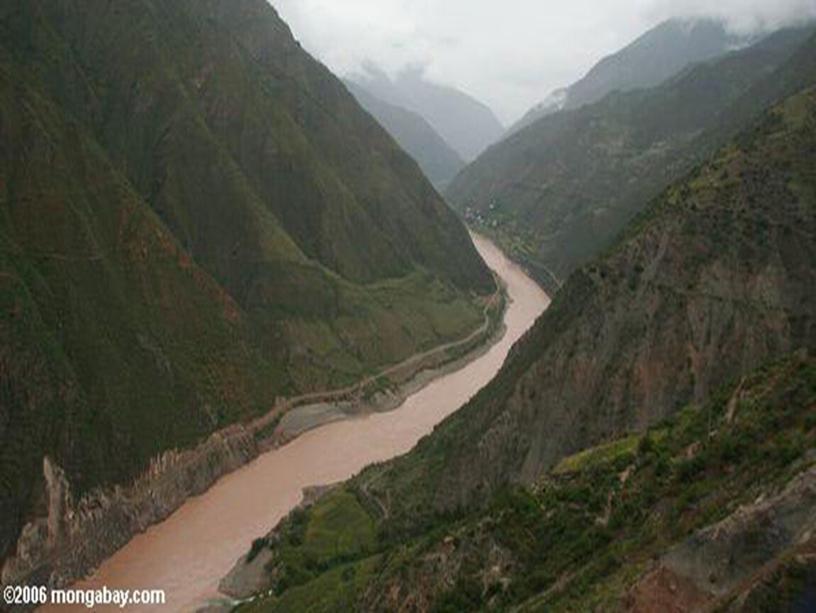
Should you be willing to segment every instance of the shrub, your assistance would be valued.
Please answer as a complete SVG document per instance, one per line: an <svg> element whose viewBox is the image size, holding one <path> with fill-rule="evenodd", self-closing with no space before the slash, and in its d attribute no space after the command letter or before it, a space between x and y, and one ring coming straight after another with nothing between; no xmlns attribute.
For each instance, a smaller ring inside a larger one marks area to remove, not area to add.
<svg viewBox="0 0 816 613"><path fill-rule="evenodd" d="M264 538L256 538L252 543L251 548L247 556L246 561L247 564L251 563L257 556L267 545L267 540Z"/></svg>

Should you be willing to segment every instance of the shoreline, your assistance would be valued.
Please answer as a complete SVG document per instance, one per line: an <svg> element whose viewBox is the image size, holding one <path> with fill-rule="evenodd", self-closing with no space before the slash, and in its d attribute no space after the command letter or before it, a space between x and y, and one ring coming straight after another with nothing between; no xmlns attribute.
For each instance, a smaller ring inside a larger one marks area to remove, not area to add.
<svg viewBox="0 0 816 613"><path fill-rule="evenodd" d="M494 273L497 289L495 293L486 299L483 323L465 338L448 342L389 366L351 386L337 390L311 393L281 401L273 410L251 422L248 427L252 430L264 452L285 445L304 433L332 422L396 410L405 400L437 379L460 369L482 356L503 338L506 331L504 321L510 301L506 285L500 277Z"/></svg>
<svg viewBox="0 0 816 613"><path fill-rule="evenodd" d="M336 421L360 418L377 413L385 413L396 410L410 397L440 378L459 370L488 353L493 346L500 342L506 333L506 328L503 319L510 301L505 290L501 288L502 300L499 312L500 318L482 330L483 336L472 340L465 339L462 343L471 343L475 345L459 357L443 358L437 363L432 363L436 355L436 350L426 357L428 361L419 361L407 377L386 388L352 400L335 400L294 406L283 414L273 436L285 444L309 431Z"/></svg>

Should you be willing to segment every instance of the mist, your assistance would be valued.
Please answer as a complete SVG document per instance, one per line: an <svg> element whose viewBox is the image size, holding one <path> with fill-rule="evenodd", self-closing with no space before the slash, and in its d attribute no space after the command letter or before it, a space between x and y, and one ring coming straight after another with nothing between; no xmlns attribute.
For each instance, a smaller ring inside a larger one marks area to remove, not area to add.
<svg viewBox="0 0 816 613"><path fill-rule="evenodd" d="M342 77L360 71L368 61L393 74L407 67L422 68L429 80L454 85L489 104L506 125L511 123L553 90L576 81L602 57L622 47L653 26L670 17L714 17L724 20L730 29L743 34L783 26L816 17L816 0L720 0L715 7L709 0L569 0L508 0L499 3L471 0L273 0L274 5L306 49Z"/></svg>

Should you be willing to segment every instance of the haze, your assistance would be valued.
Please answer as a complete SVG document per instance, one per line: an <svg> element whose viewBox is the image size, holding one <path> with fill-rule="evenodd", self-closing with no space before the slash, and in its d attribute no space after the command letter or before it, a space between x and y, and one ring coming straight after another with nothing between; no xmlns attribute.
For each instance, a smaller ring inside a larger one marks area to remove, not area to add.
<svg viewBox="0 0 816 613"><path fill-rule="evenodd" d="M816 16L816 0L720 0L715 7L709 0L506 0L500 3L476 0L272 0L305 48L340 75L354 74L367 61L374 62L392 74L407 66L422 66L430 80L454 85L489 104L505 124L510 124L551 91L576 81L602 56L614 52L657 23L671 17L713 16L725 19L732 29L744 32L775 27Z"/></svg>

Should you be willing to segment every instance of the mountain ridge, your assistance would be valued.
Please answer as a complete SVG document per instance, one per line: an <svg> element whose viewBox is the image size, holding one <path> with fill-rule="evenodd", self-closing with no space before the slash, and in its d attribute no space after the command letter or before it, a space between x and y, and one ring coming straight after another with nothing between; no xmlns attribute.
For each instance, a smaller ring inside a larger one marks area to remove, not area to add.
<svg viewBox="0 0 816 613"><path fill-rule="evenodd" d="M421 115L381 100L352 81L346 79L345 83L362 107L370 113L418 163L425 174L438 190L442 191L465 164L461 158Z"/></svg>
<svg viewBox="0 0 816 613"><path fill-rule="evenodd" d="M349 77L379 99L415 112L423 116L440 135L467 162L473 160L490 145L499 140L505 130L489 107L471 96L453 87L437 84L427 80L422 69L408 68L399 73L393 79L375 65L368 64L363 72Z"/></svg>
<svg viewBox="0 0 816 613"><path fill-rule="evenodd" d="M576 108L597 102L614 91L624 92L638 89L654 87L677 74L686 67L708 60L749 44L757 36L740 36L729 33L724 22L708 18L673 18L660 23L620 50L603 58L590 69L586 75L573 84L553 94L557 96L553 103L541 103L530 110L507 131L510 135L557 111Z"/></svg>

